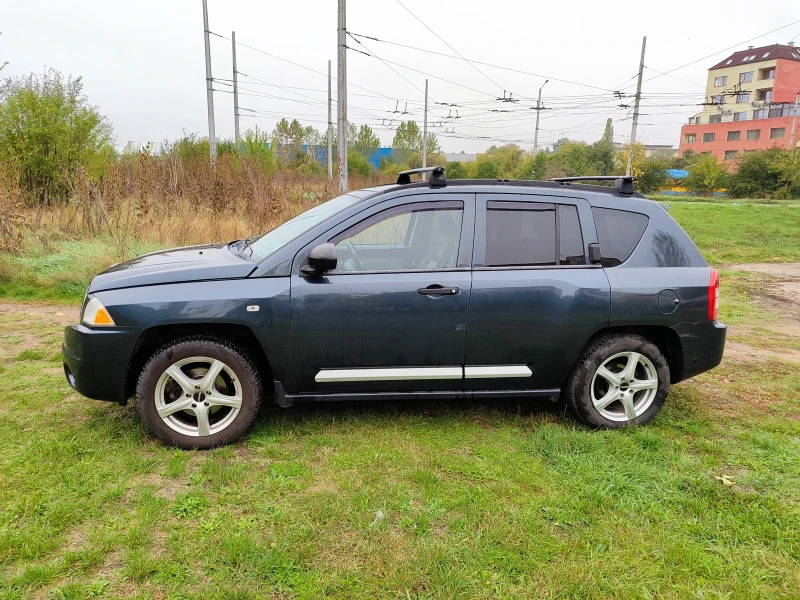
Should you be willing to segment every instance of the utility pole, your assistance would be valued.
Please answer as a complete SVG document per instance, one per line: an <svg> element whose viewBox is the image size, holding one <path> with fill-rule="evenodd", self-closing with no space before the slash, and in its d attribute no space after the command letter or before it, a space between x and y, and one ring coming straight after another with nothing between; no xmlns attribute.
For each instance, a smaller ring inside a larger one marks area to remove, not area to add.
<svg viewBox="0 0 800 600"><path fill-rule="evenodd" d="M209 136L210 160L213 164L216 159L216 145L212 80L209 31L208 18L207 0L203 0L202 6L203 10L205 53L207 98L208 120Z"/></svg>
<svg viewBox="0 0 800 600"><path fill-rule="evenodd" d="M626 175L630 176L632 171L632 158L638 123L639 111L643 73L646 44L646 36L644 36L642 44L641 55L637 83L637 89L635 99L631 133L629 144Z"/></svg>
<svg viewBox="0 0 800 600"><path fill-rule="evenodd" d="M237 153L239 149L240 133L238 91L238 74L236 60L236 50L235 31L232 31L231 37L232 45L233 80L233 91L234 113L234 124L235 142Z"/></svg>
<svg viewBox="0 0 800 600"><path fill-rule="evenodd" d="M338 0L338 61L337 84L337 134L339 181L339 190L342 194L348 191L348 158L347 136L348 132L347 113L347 102L346 49L346 0Z"/></svg>
<svg viewBox="0 0 800 600"><path fill-rule="evenodd" d="M428 80L426 77L425 84L424 114L423 133L423 153L422 166L427 168L427 128L428 106ZM423 173L423 178L427 180L427 178Z"/></svg>
<svg viewBox="0 0 800 600"><path fill-rule="evenodd" d="M327 144L327 171L329 180L332 180L332 135L333 131L332 116L331 70L331 61L328 59L328 121Z"/></svg>
<svg viewBox="0 0 800 600"><path fill-rule="evenodd" d="M788 149L797 149L797 126L798 112L800 112L800 92L798 92L796 98L794 109L794 114L792 122L790 141Z"/></svg>
<svg viewBox="0 0 800 600"><path fill-rule="evenodd" d="M536 117L535 133L534 146L534 158L536 154L538 149L538 142L539 122L541 110L541 101L542 91L544 87L549 81L549 79L544 82L544 84L540 87L537 101L536 112L537 110Z"/></svg>

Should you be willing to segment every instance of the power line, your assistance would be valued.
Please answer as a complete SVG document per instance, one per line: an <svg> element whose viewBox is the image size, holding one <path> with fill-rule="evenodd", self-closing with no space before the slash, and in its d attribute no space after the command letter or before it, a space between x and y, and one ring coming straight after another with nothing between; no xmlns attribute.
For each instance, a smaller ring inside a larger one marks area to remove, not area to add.
<svg viewBox="0 0 800 600"><path fill-rule="evenodd" d="M472 62L467 59L451 45L432 29L422 20L418 17L399 0L396 0L398 4L402 7L427 29L461 58L465 61L484 77L496 86L505 92L504 88L479 69Z"/></svg>
<svg viewBox="0 0 800 600"><path fill-rule="evenodd" d="M471 59L461 57L468 62L481 65L544 79L548 79L568 84L600 90L607 92L612 92L613 90L593 85L562 79L555 77L531 72L518 69ZM418 51L453 59L459 59L459 56L455 56L440 52L391 41L381 39L371 36L349 32L353 35L378 42L397 46Z"/></svg>
<svg viewBox="0 0 800 600"><path fill-rule="evenodd" d="M644 81L651 81L664 75L667 75L675 71L679 70L735 48L739 47L750 42L791 26L798 24L800 20L797 20L793 22L782 26L744 41L733 45L675 68L669 70Z"/></svg>

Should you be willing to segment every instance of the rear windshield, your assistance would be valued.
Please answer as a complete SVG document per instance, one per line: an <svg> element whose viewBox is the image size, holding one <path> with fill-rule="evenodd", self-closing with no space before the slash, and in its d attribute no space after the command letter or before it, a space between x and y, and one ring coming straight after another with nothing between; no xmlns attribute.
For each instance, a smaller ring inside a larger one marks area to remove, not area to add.
<svg viewBox="0 0 800 600"><path fill-rule="evenodd" d="M257 258L261 259L265 258L310 229L369 194L365 194L357 192L353 192L335 198L314 207L271 230L254 241L250 247Z"/></svg>
<svg viewBox="0 0 800 600"><path fill-rule="evenodd" d="M593 212L602 259L601 264L605 267L616 266L628 259L638 244L649 222L649 217L643 214L620 210L593 207Z"/></svg>

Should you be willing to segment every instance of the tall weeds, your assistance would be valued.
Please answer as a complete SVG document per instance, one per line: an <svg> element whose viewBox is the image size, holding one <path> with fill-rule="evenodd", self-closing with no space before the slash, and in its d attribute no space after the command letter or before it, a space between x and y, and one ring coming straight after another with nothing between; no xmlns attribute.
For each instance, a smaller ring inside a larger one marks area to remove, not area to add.
<svg viewBox="0 0 800 600"><path fill-rule="evenodd" d="M60 204L36 207L26 205L14 178L9 172L0 177L0 251L19 253L32 241L42 244L61 239L72 240L94 238L106 238L118 257L131 255L133 242L163 247L230 240L264 232L297 214L338 194L336 180L329 181L326 176L299 173L279 168L270 157L251 152L245 155L225 154L212 166L206 157L195 156L183 157L178 151L157 156L143 154L124 156L110 165L104 177L97 182L79 171L74 179L69 200ZM352 174L351 187L356 188L388 182L379 174L366 178Z"/></svg>

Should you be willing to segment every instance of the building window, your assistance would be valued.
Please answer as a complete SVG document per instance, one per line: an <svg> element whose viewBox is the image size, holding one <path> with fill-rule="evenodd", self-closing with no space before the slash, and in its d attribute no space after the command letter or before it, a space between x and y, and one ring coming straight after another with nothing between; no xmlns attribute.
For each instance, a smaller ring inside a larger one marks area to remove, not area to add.
<svg viewBox="0 0 800 600"><path fill-rule="evenodd" d="M753 111L753 118L754 120L759 119L763 119L768 117L768 110L766 109L759 109Z"/></svg>
<svg viewBox="0 0 800 600"><path fill-rule="evenodd" d="M746 140L751 141L755 141L760 139L760 129L756 129L752 130L747 130L746 136Z"/></svg>
<svg viewBox="0 0 800 600"><path fill-rule="evenodd" d="M786 103L780 104L774 104L770 106L769 111L769 117L772 118L780 117L793 116L794 114L794 104Z"/></svg>
<svg viewBox="0 0 800 600"><path fill-rule="evenodd" d="M740 83L747 83L752 82L753 78L753 72L742 72L744 73L740 73L739 82Z"/></svg>
<svg viewBox="0 0 800 600"><path fill-rule="evenodd" d="M696 116L694 119L694 124L696 125L700 125L701 123L701 118L700 116ZM690 124L692 124L691 122L691 118L690 120Z"/></svg>
<svg viewBox="0 0 800 600"><path fill-rule="evenodd" d="M786 128L783 127L779 128L772 128L770 131L770 139L777 139L784 138L785 134L785 129Z"/></svg>
<svg viewBox="0 0 800 600"><path fill-rule="evenodd" d="M715 133L704 133L703 136L702 141L705 142L713 142L715 139Z"/></svg>
<svg viewBox="0 0 800 600"><path fill-rule="evenodd" d="M729 141L739 141L740 139L740 131L728 131L726 140Z"/></svg>
<svg viewBox="0 0 800 600"><path fill-rule="evenodd" d="M715 114L717 115L710 115L709 118L709 123L719 123L723 120L720 114Z"/></svg>
<svg viewBox="0 0 800 600"><path fill-rule="evenodd" d="M744 93L737 94L736 98L736 102L739 103L750 102L750 92L746 92Z"/></svg>
<svg viewBox="0 0 800 600"><path fill-rule="evenodd" d="M727 85L727 76L721 76L715 78L715 86L718 87Z"/></svg>
<svg viewBox="0 0 800 600"><path fill-rule="evenodd" d="M715 95L711 97L711 104L718 105L724 104L725 102L725 96L723 95Z"/></svg>
<svg viewBox="0 0 800 600"><path fill-rule="evenodd" d="M759 101L770 102L771 100L772 94L772 90L771 89L769 90L758 90L757 95L758 102Z"/></svg>
<svg viewBox="0 0 800 600"><path fill-rule="evenodd" d="M734 113L734 121L743 121L748 120L748 114L747 110L742 112L738 112Z"/></svg>
<svg viewBox="0 0 800 600"><path fill-rule="evenodd" d="M690 144L695 143L696 141L696 134L692 133L693 134L687 134L683 137L685 137L685 143Z"/></svg>
<svg viewBox="0 0 800 600"><path fill-rule="evenodd" d="M724 160L728 160L735 159L738 153L736 150L726 150L724 153Z"/></svg>
<svg viewBox="0 0 800 600"><path fill-rule="evenodd" d="M766 68L759 71L759 80L767 80L774 79L775 75L775 68L774 67L770 68Z"/></svg>

